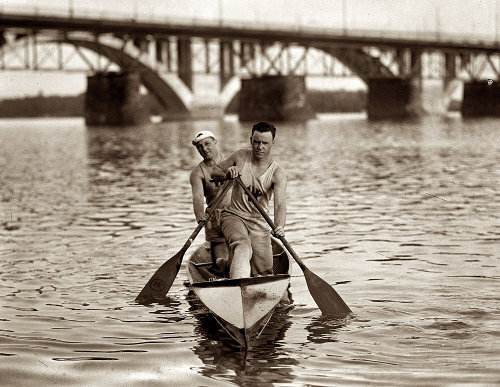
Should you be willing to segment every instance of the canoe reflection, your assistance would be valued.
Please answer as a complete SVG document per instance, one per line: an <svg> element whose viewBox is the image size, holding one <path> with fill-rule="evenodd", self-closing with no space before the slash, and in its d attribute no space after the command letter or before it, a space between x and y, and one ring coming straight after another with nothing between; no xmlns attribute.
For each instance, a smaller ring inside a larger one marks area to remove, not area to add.
<svg viewBox="0 0 500 387"><path fill-rule="evenodd" d="M274 383L287 383L292 381L291 368L298 363L284 347L283 342L285 333L291 324L288 314L293 305L292 303L283 303L278 306L265 329L258 338L253 341L253 346L246 350L239 345L223 330L210 313L196 297L194 293L190 290L186 298L190 306L189 311L196 319L195 332L198 338L198 344L193 347L194 352L205 365L197 370L203 375L212 378L227 380L242 386L258 385ZM292 295L288 291L289 301Z"/></svg>

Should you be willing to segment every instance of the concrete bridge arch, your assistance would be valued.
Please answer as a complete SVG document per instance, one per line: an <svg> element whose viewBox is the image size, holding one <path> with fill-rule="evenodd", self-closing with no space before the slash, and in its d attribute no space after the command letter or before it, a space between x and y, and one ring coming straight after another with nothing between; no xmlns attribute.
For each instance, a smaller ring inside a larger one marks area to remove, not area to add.
<svg viewBox="0 0 500 387"><path fill-rule="evenodd" d="M172 110L179 113L189 113L192 99L192 93L183 88L180 79L176 82L173 76L167 78L159 74L153 69L119 49L98 42L79 39L67 39L62 42L67 43L79 47L83 47L106 57L116 64L124 71L136 72L140 74L141 81L146 88L157 98L160 104L169 110ZM177 84L173 85L174 81Z"/></svg>

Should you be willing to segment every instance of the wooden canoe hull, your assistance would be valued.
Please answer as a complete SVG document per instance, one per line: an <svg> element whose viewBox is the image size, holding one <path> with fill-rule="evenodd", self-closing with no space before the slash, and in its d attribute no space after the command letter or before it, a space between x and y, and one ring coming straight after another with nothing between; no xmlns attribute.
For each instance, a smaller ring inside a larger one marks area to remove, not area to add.
<svg viewBox="0 0 500 387"><path fill-rule="evenodd" d="M275 275L235 279L225 279L211 272L209 264L211 259L210 254L205 246L200 246L189 259L187 263L188 278L195 294L208 309L223 328L241 345L246 348L251 345L252 340L258 337L269 321L275 308L286 294L290 281L291 265L289 257L279 243L273 240L274 264Z"/></svg>

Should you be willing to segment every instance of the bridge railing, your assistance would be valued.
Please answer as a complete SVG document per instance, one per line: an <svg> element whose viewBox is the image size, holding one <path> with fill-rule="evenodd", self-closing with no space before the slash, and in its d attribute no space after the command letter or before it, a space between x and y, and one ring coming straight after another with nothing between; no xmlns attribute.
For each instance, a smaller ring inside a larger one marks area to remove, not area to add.
<svg viewBox="0 0 500 387"><path fill-rule="evenodd" d="M219 19L202 17L192 18L173 17L160 13L146 12L137 8L128 10L114 9L112 13L102 8L79 5L75 7L23 7L0 4L0 15L9 15L24 16L28 18L46 17L108 21L126 21L137 24L162 24L201 27L212 27L244 29L250 31L256 31L312 33L327 36L344 36L348 38L364 38L364 37L385 39L431 42L447 42L497 46L500 50L500 39L492 34L470 33L466 34L452 33L436 30L425 31L421 30L387 30L340 28L332 28L324 26L311 27L298 23L273 22L272 24L264 22L247 21L232 19Z"/></svg>

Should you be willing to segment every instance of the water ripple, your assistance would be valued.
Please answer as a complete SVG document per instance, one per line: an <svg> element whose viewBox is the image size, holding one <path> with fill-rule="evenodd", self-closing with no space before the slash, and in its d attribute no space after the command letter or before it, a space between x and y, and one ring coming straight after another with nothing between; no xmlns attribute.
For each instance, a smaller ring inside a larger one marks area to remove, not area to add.
<svg viewBox="0 0 500 387"><path fill-rule="evenodd" d="M500 151L497 120L424 120L417 123L371 123L358 115L297 125L279 124L274 153L288 175L287 238L306 265L328 283L332 284L355 313L350 319L340 321L322 318L308 290L302 271L294 263L291 290L292 306L278 310L254 349L241 351L185 286L184 263L165 301L145 307L132 301L156 268L179 251L195 227L188 174L200 158L188 140L198 131L207 128L218 135L225 155L248 143L248 127L233 121L195 121L130 128L85 128L80 120L3 121L0 133L0 286L2 317L0 321L0 374L5 385L100 385L104 379L115 385L189 384L194 385L410 385L497 384L499 379L498 314L499 247ZM200 234L194 246L204 239Z"/></svg>

